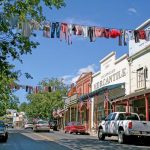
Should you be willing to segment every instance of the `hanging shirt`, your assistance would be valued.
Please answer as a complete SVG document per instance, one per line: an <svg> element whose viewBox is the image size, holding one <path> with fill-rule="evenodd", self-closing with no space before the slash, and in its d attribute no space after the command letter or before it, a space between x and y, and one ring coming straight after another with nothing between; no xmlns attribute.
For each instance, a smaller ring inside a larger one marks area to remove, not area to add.
<svg viewBox="0 0 150 150"><path fill-rule="evenodd" d="M22 33L24 37L29 37L31 34L31 27L28 21L26 21L22 23Z"/></svg>
<svg viewBox="0 0 150 150"><path fill-rule="evenodd" d="M124 36L125 40L125 42L129 42L127 41L132 40L134 39L134 31L132 30L125 30Z"/></svg>
<svg viewBox="0 0 150 150"><path fill-rule="evenodd" d="M139 34L139 39L146 39L146 34L144 30L138 30Z"/></svg>
<svg viewBox="0 0 150 150"><path fill-rule="evenodd" d="M76 35L83 35L83 31L82 26L77 25L75 26L76 30Z"/></svg>
<svg viewBox="0 0 150 150"><path fill-rule="evenodd" d="M146 41L150 41L150 28L149 30L145 30L146 36Z"/></svg>
<svg viewBox="0 0 150 150"><path fill-rule="evenodd" d="M50 22L49 24L45 24L43 28L43 36L49 38L50 38Z"/></svg>
<svg viewBox="0 0 150 150"><path fill-rule="evenodd" d="M88 37L88 27L86 26L82 26L83 33L83 37L86 37L84 38Z"/></svg>
<svg viewBox="0 0 150 150"><path fill-rule="evenodd" d="M95 38L94 27L89 27L88 30L88 37L90 38L90 42L96 41L95 40Z"/></svg>
<svg viewBox="0 0 150 150"><path fill-rule="evenodd" d="M139 31L138 30L134 30L135 43L141 42L139 40Z"/></svg>
<svg viewBox="0 0 150 150"><path fill-rule="evenodd" d="M64 36L66 41L67 42L68 31L68 27L67 23L61 23L61 40Z"/></svg>
<svg viewBox="0 0 150 150"><path fill-rule="evenodd" d="M60 22L55 22L57 23L52 23L51 28L51 38L54 38L55 37L55 33L56 33L56 37L59 38L60 38L60 35L61 27L59 23Z"/></svg>
<svg viewBox="0 0 150 150"><path fill-rule="evenodd" d="M109 38L110 34L110 29L106 28L105 28L104 32L104 36L105 38Z"/></svg>
<svg viewBox="0 0 150 150"><path fill-rule="evenodd" d="M68 44L72 44L72 24L68 24Z"/></svg>
<svg viewBox="0 0 150 150"><path fill-rule="evenodd" d="M115 38L121 35L121 34L120 30L112 29L109 31L109 37L114 38Z"/></svg>
<svg viewBox="0 0 150 150"><path fill-rule="evenodd" d="M101 28L95 27L95 29L94 27L95 37L104 37L105 29L106 28Z"/></svg>

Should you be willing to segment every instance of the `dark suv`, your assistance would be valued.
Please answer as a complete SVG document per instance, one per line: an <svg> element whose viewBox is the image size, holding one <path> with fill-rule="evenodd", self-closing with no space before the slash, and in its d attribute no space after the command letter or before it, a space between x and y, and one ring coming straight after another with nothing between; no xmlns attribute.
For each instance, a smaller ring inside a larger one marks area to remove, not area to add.
<svg viewBox="0 0 150 150"><path fill-rule="evenodd" d="M52 130L57 131L57 123L55 121L51 121L49 122L50 128L50 129L54 129Z"/></svg>
<svg viewBox="0 0 150 150"><path fill-rule="evenodd" d="M0 139L2 139L5 143L7 141L8 137L8 135L7 128L4 122L0 120Z"/></svg>

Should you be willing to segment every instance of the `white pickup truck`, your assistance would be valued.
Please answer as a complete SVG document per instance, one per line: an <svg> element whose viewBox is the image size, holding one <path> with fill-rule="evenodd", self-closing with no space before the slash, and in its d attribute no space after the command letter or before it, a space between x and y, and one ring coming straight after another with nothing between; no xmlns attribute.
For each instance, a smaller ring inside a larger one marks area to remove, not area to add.
<svg viewBox="0 0 150 150"><path fill-rule="evenodd" d="M112 112L114 113L110 113L100 124L98 128L98 136L99 140L104 140L105 138L105 136L118 136L118 141L120 144L125 143L128 138L129 137L133 136L140 137L146 137L147 139L150 138L150 121L140 121L140 117L135 113L117 112Z"/></svg>

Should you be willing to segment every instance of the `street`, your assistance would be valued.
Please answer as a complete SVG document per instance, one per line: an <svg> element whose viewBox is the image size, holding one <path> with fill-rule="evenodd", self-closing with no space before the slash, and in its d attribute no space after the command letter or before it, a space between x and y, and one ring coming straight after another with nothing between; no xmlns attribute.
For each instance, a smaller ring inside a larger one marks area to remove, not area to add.
<svg viewBox="0 0 150 150"><path fill-rule="evenodd" d="M139 144L138 145L134 143L132 144L121 144L123 145L118 144L117 140L110 138L106 138L106 140L104 141L100 141L94 136L85 135L67 134L64 133L59 131L50 131L49 133L45 132L41 132L35 133L31 131L23 130L9 130L9 137L7 143L0 142L0 150L56 150L77 150L75 149L82 150L116 150L116 149L120 150L124 150L128 149L129 150L133 150L150 149L150 147Z"/></svg>

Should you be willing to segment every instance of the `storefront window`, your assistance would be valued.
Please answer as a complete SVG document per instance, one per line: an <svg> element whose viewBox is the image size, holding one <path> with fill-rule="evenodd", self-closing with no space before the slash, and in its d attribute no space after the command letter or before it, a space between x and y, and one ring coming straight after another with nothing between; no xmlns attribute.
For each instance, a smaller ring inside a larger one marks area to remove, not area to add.
<svg viewBox="0 0 150 150"><path fill-rule="evenodd" d="M144 87L144 71L143 67L137 70L137 88L141 88Z"/></svg>
<svg viewBox="0 0 150 150"><path fill-rule="evenodd" d="M145 99L138 99L140 100L136 100L132 102L133 112L138 114L139 115L141 120L145 120L146 116L145 118L146 114L145 107Z"/></svg>

